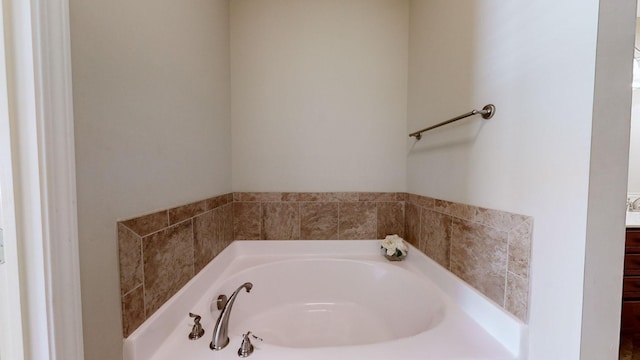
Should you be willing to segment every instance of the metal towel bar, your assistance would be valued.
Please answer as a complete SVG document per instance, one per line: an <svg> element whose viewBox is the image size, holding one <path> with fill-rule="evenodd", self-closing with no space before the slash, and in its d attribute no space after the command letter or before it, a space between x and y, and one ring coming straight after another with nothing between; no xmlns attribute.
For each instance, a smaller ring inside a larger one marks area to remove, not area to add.
<svg viewBox="0 0 640 360"><path fill-rule="evenodd" d="M415 137L419 141L422 137L422 133L457 121L474 115L481 115L483 119L488 119L492 118L494 114L496 109L493 104L488 104L481 109L483 110L473 110L469 112L464 114L440 123L426 128L409 134L409 137Z"/></svg>

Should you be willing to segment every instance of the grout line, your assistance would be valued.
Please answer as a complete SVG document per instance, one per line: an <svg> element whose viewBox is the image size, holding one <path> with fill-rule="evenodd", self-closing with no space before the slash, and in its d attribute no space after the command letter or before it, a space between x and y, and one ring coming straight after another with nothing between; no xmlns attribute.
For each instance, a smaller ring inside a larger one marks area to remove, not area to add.
<svg viewBox="0 0 640 360"><path fill-rule="evenodd" d="M505 310L507 306L508 281L509 273L510 272L509 267L509 255L510 255L509 251L510 247L511 237L510 231L503 231L505 232L507 237L506 246L505 272L504 289L503 300L503 304L502 306Z"/></svg>
<svg viewBox="0 0 640 360"><path fill-rule="evenodd" d="M377 227L378 221L378 204L375 202L373 202L375 211L374 218L375 216L374 226L375 230L373 231L375 232L374 239L377 239L378 235L378 225Z"/></svg>
<svg viewBox="0 0 640 360"><path fill-rule="evenodd" d="M196 252L195 239L195 229L194 222L195 222L192 217L191 222L191 236L192 256L191 267L192 271L191 273L191 277L192 279L195 275Z"/></svg>
<svg viewBox="0 0 640 360"><path fill-rule="evenodd" d="M453 240L454 242L453 229L454 224L453 221L453 217L449 217L449 222L450 220L449 229L450 237L449 235L450 240L449 249L449 261L447 269L451 272L452 268L452 260L451 260L453 256Z"/></svg>
<svg viewBox="0 0 640 360"><path fill-rule="evenodd" d="M174 225L170 225L165 227L164 227L157 230L151 233L147 234L143 236L137 235L140 236L141 238L145 238L163 231Z"/></svg>
<svg viewBox="0 0 640 360"><path fill-rule="evenodd" d="M147 317L147 313L146 292L145 273L144 268L145 270L144 252L144 248L143 243L144 239L141 239L140 245L142 268L142 279L143 311L143 317L146 321Z"/></svg>
<svg viewBox="0 0 640 360"><path fill-rule="evenodd" d="M300 202L297 202L298 218L298 233L297 240L301 240L301 216L302 218L301 210L301 206Z"/></svg>
<svg viewBox="0 0 640 360"><path fill-rule="evenodd" d="M133 288L127 292L121 295L122 298L129 295L134 292L134 291L142 286L143 286L143 282L141 282Z"/></svg>
<svg viewBox="0 0 640 360"><path fill-rule="evenodd" d="M123 222L122 221L118 221L117 224L122 226L133 233L135 236L140 237L142 237L139 234L129 227Z"/></svg>
<svg viewBox="0 0 640 360"><path fill-rule="evenodd" d="M424 212L427 211L421 206L417 206L418 210L419 208L418 215L418 226L416 234L417 238L416 241L418 245L418 247L426 256L426 246L424 246L421 250L421 244L423 239L422 232L423 224L422 224L424 216L425 216Z"/></svg>
<svg viewBox="0 0 640 360"><path fill-rule="evenodd" d="M337 236L338 240L341 240L341 231L340 227L341 221L341 207L342 207L340 202L338 202L338 209L337 214L338 218L337 231Z"/></svg>
<svg viewBox="0 0 640 360"><path fill-rule="evenodd" d="M259 240L263 240L263 220L264 222L263 215L263 204L262 202L258 202L259 208L259 212L258 216L259 220L259 233L258 238Z"/></svg>
<svg viewBox="0 0 640 360"><path fill-rule="evenodd" d="M223 235L224 227L224 220L223 211L222 209L218 212L217 216L215 213L214 215L218 222L217 232L214 239L213 238L214 254L216 254L212 257L214 258L219 254L221 250L220 249L222 245L224 242L223 238L224 234Z"/></svg>

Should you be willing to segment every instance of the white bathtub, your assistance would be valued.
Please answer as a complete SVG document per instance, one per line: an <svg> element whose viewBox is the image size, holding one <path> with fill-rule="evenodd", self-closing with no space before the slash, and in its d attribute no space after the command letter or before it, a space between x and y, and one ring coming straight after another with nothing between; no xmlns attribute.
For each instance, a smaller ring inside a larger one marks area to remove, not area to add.
<svg viewBox="0 0 640 360"><path fill-rule="evenodd" d="M250 358L257 359L522 359L526 326L412 247L406 261L390 262L380 255L379 240L366 241L244 241L234 242L139 328L124 341L124 360L171 359L236 359L242 332L251 331L265 341L252 341L256 349ZM214 324L219 312L214 306L218 294L229 295L244 282L254 283L251 292L240 291L234 305L229 324L230 343L225 349L215 352L209 349ZM193 342L187 338L191 328L190 311L201 315L205 336Z"/></svg>

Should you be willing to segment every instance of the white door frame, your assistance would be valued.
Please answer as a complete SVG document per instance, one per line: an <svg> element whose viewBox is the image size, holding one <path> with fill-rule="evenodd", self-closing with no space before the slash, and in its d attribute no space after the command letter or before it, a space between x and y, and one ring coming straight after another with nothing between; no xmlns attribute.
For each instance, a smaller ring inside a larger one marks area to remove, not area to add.
<svg viewBox="0 0 640 360"><path fill-rule="evenodd" d="M0 187L2 194L0 202L0 226L3 230L4 264L0 264L0 356L4 359L21 359L25 358L24 351L22 317L21 290L19 278L20 274L18 259L18 243L16 233L15 208L14 204L12 159L10 122L8 93L4 33L4 9L0 5Z"/></svg>
<svg viewBox="0 0 640 360"><path fill-rule="evenodd" d="M21 292L24 357L38 359L83 359L83 352L75 174L75 153L73 125L69 19L68 0L1 0L4 11L5 53L7 65L9 116L11 131L11 143L16 232L18 246L17 251Z"/></svg>

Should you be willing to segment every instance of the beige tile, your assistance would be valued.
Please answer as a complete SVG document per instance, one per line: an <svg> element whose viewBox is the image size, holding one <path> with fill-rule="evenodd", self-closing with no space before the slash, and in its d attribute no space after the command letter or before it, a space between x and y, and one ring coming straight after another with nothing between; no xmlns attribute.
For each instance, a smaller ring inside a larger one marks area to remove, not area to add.
<svg viewBox="0 0 640 360"><path fill-rule="evenodd" d="M286 202L293 202L298 201L298 194L300 193L292 192L283 192L281 196L281 201Z"/></svg>
<svg viewBox="0 0 640 360"><path fill-rule="evenodd" d="M240 201L240 194L242 194L238 192L234 192L233 194L232 192L232 201L237 202L235 201Z"/></svg>
<svg viewBox="0 0 640 360"><path fill-rule="evenodd" d="M408 197L408 194L404 192L397 192L396 195L396 201L407 201Z"/></svg>
<svg viewBox="0 0 640 360"><path fill-rule="evenodd" d="M358 193L354 192L307 192L303 193L297 193L297 201L312 202L351 202L358 201Z"/></svg>
<svg viewBox="0 0 640 360"><path fill-rule="evenodd" d="M507 259L507 233L478 224L454 218L452 224L450 266L452 272L501 306L504 306Z"/></svg>
<svg viewBox="0 0 640 360"><path fill-rule="evenodd" d="M529 274L531 250L532 230L532 219L528 219L509 232L509 248L508 267L509 271L523 278L528 278Z"/></svg>
<svg viewBox="0 0 640 360"><path fill-rule="evenodd" d="M300 193L287 193L286 197L290 202L294 197L296 201L312 202L323 201L328 201L330 193L312 192L302 192Z"/></svg>
<svg viewBox="0 0 640 360"><path fill-rule="evenodd" d="M405 202L405 229L404 233L406 242L407 241L416 247L419 247L421 227L420 226L421 217L420 213L420 209L415 203L409 202Z"/></svg>
<svg viewBox="0 0 640 360"><path fill-rule="evenodd" d="M359 192L358 197L359 201L373 201L378 202L382 201L385 202L396 201L396 192Z"/></svg>
<svg viewBox="0 0 640 360"><path fill-rule="evenodd" d="M333 240L338 239L338 220L339 204L334 202L305 202L300 204L300 239L307 240Z"/></svg>
<svg viewBox="0 0 640 360"><path fill-rule="evenodd" d="M160 230L168 226L168 216L167 211L160 211L158 212L138 217L128 220L121 222L126 226L140 236L143 237L152 233Z"/></svg>
<svg viewBox="0 0 640 360"><path fill-rule="evenodd" d="M459 203L452 202L438 199L434 199L434 205L433 209L438 212L448 215L461 219L470 221L474 221L476 211L476 207L470 205Z"/></svg>
<svg viewBox="0 0 640 360"><path fill-rule="evenodd" d="M286 240L299 239L300 235L300 230L299 226L300 222L299 203L283 202L268 202L262 204L262 214L261 239L268 240Z"/></svg>
<svg viewBox="0 0 640 360"><path fill-rule="evenodd" d="M375 239L377 234L377 212L375 203L367 202L345 202L339 204L339 239Z"/></svg>
<svg viewBox="0 0 640 360"><path fill-rule="evenodd" d="M261 233L261 203L255 202L233 202L233 209L234 235L234 240L259 240Z"/></svg>
<svg viewBox="0 0 640 360"><path fill-rule="evenodd" d="M207 207L206 199L202 201L196 202L189 204L181 206L168 210L169 222L170 225L176 224L180 222L201 214L205 212Z"/></svg>
<svg viewBox="0 0 640 360"><path fill-rule="evenodd" d="M406 195L406 201L408 201L420 207L428 209L433 209L434 205L435 199L430 197L413 194L410 193Z"/></svg>
<svg viewBox="0 0 640 360"><path fill-rule="evenodd" d="M411 193L410 193L408 194L407 195L407 201L417 206L420 201L419 199L420 197L419 195Z"/></svg>
<svg viewBox="0 0 640 360"><path fill-rule="evenodd" d="M425 209L429 209L430 210L434 208L435 199L430 197L422 196L417 195L414 199L416 205Z"/></svg>
<svg viewBox="0 0 640 360"><path fill-rule="evenodd" d="M135 330L145 321L144 296L143 286L141 285L122 297L122 315L123 337L127 338L131 333Z"/></svg>
<svg viewBox="0 0 640 360"><path fill-rule="evenodd" d="M194 243L194 273L197 273L213 259L216 255L220 246L219 243L223 241L221 234L222 223L221 208L215 210L209 211L193 219Z"/></svg>
<svg viewBox="0 0 640 360"><path fill-rule="evenodd" d="M507 276L507 281L506 296L505 309L527 324L528 321L528 306L529 284L528 280L520 277L508 271Z"/></svg>
<svg viewBox="0 0 640 360"><path fill-rule="evenodd" d="M206 209L209 210L213 210L225 205L233 200L228 198L230 194L223 194L225 195L221 195L207 199L206 202L207 204Z"/></svg>
<svg viewBox="0 0 640 360"><path fill-rule="evenodd" d="M509 231L526 221L529 217L522 215L491 209L480 208L476 208L475 221L484 225L489 226L504 231Z"/></svg>
<svg viewBox="0 0 640 360"><path fill-rule="evenodd" d="M421 213L421 235L420 248L424 253L442 266L449 270L450 267L451 233L452 217L431 210L423 209Z"/></svg>
<svg viewBox="0 0 640 360"><path fill-rule="evenodd" d="M231 202L221 208L222 214L222 236L224 247L228 246L234 239L233 203Z"/></svg>
<svg viewBox="0 0 640 360"><path fill-rule="evenodd" d="M121 294L127 293L136 287L141 285L143 280L142 253L142 242L141 238L123 224L118 223L118 246L119 258L120 280Z"/></svg>
<svg viewBox="0 0 640 360"><path fill-rule="evenodd" d="M221 238L215 245L214 252L215 256L214 257L219 255L223 250L233 242L233 231L232 229L233 225L232 218L226 219L229 214L232 214L230 206L229 210L225 212L225 207L218 208L220 219L220 234ZM229 224L227 226L224 224Z"/></svg>
<svg viewBox="0 0 640 360"><path fill-rule="evenodd" d="M147 318L152 314L177 291L194 276L193 240L192 221L187 221L143 238L144 277L145 295L145 309Z"/></svg>
<svg viewBox="0 0 640 360"><path fill-rule="evenodd" d="M240 201L245 202L252 202L256 201L263 202L277 202L281 201L282 193L278 192L244 192L240 194Z"/></svg>
<svg viewBox="0 0 640 360"><path fill-rule="evenodd" d="M395 234L404 238L404 203L396 201L391 202L376 202L377 210L377 239L384 239L387 235L391 235Z"/></svg>
<svg viewBox="0 0 640 360"><path fill-rule="evenodd" d="M357 192L332 192L330 193L326 193L328 198L328 201L349 202L354 202L359 200L359 196Z"/></svg>

